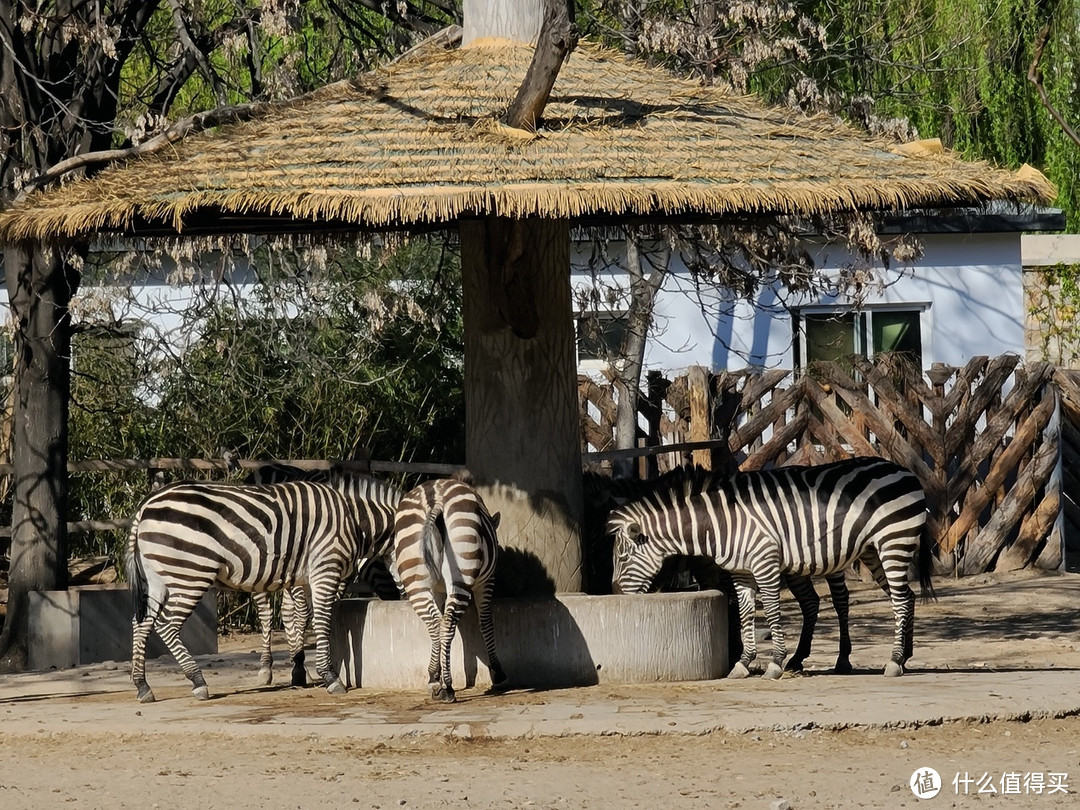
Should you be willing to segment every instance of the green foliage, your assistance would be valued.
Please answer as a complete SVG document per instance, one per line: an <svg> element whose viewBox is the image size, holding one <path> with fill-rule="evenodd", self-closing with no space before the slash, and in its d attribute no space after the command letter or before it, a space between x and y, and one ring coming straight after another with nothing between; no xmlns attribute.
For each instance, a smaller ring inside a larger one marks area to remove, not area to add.
<svg viewBox="0 0 1080 810"><path fill-rule="evenodd" d="M171 445L186 454L215 455L226 449L245 457L347 457L365 447L378 457L444 456L462 450L457 432L447 428L461 415L441 405L461 398L460 298L451 281L457 276L456 265L437 281L407 276L426 260L437 260L430 243L420 239L376 259L337 262L318 276L290 271L260 285L241 306L216 306L206 314L199 340L167 371L161 409L171 415ZM282 308L290 291L299 296L299 315Z"/></svg>
<svg viewBox="0 0 1080 810"><path fill-rule="evenodd" d="M458 257L433 239L419 238L376 249L366 258L341 249L324 259L321 249L299 257L263 246L251 257L259 278L243 277L243 267L234 270L230 284L182 312L189 346L163 346L151 330L97 329L79 334L75 348L70 443L72 459L177 457L218 458L227 450L239 458L343 459L365 450L375 459L458 462L464 459L463 356ZM71 520L129 516L150 488L145 472L76 474L72 480ZM74 554L121 553L124 538L120 533L73 536ZM120 309L127 293L119 287L100 291L101 309Z"/></svg>
<svg viewBox="0 0 1080 810"><path fill-rule="evenodd" d="M1027 75L1040 29L1054 16L1049 43L1041 63L1044 84L1054 105L1076 124L1080 122L1080 95L1077 91L1077 22L1080 18L1080 4L1075 0L924 0L914 4L880 0L814 0L806 8L826 25L828 46L821 59L809 66L811 76L848 99L869 98L877 118L907 117L922 137L941 137L946 145L966 155L1016 169L1025 162L1044 170L1059 189L1058 203L1067 211L1070 229L1080 229L1080 151L1044 109Z"/></svg>
<svg viewBox="0 0 1080 810"><path fill-rule="evenodd" d="M1042 359L1068 367L1075 367L1080 358L1080 335L1075 327L1080 320L1080 264L1059 264L1026 275L1029 324L1035 327L1034 339L1040 350Z"/></svg>
<svg viewBox="0 0 1080 810"><path fill-rule="evenodd" d="M618 48L631 44L652 59L712 81L755 92L770 101L837 113L881 136L905 139L937 137L966 157L1017 169L1025 162L1045 172L1060 190L1057 202L1067 213L1069 231L1080 231L1080 148L1048 113L1027 75L1041 28L1051 22L1050 36L1039 66L1049 100L1076 129L1080 127L1080 0L752 0L731 4L704 3L699 0L649 0L631 5L617 0L587 0L579 4L579 16L587 32Z"/></svg>
<svg viewBox="0 0 1080 810"><path fill-rule="evenodd" d="M154 129L161 122L155 119L164 108L172 121L204 110L256 100L272 100L290 98L362 72L396 54L413 42L413 33L393 23L383 12L322 0L300 3L267 3L256 0L203 0L184 4L192 39L204 54L202 66L187 77L180 87L169 88L165 104L163 77L178 64L184 52L177 41L173 10L166 3L158 6L122 67L116 143ZM436 22L451 22L449 17L424 2L422 12Z"/></svg>

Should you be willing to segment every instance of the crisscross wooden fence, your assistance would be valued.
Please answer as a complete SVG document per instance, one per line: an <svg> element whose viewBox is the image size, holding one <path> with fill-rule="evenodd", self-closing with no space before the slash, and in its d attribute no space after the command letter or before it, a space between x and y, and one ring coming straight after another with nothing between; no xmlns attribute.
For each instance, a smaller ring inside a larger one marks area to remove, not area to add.
<svg viewBox="0 0 1080 810"><path fill-rule="evenodd" d="M798 375L782 370L709 374L699 368L668 382L653 375L641 397L639 445L678 445L695 441L695 448L642 460L642 475L692 461L706 466L726 465L751 470L785 465L818 463L854 456L885 456L916 472L928 495L931 530L938 543L938 569L961 575L1034 566L1052 569L1062 567L1066 534L1080 523L1076 502L1078 479L1075 462L1080 456L1080 376L1043 363L1022 365L1019 357L975 358L962 368L936 365L925 374L899 358L850 358L850 364L824 363ZM613 448L614 387L582 378L578 389L583 407L583 449L596 452Z"/></svg>

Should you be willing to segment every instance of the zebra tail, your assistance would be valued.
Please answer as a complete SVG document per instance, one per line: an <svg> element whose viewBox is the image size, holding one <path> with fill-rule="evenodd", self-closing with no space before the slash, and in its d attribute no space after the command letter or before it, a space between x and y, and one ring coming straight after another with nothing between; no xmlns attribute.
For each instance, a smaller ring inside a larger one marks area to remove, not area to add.
<svg viewBox="0 0 1080 810"><path fill-rule="evenodd" d="M428 510L422 530L421 540L424 562L433 576L437 577L442 568L443 558L445 554L444 539L445 534L440 525L443 515L441 504L435 504Z"/></svg>
<svg viewBox="0 0 1080 810"><path fill-rule="evenodd" d="M937 597L932 581L933 556L934 542L931 536L928 524L924 524L920 539L920 547L918 555L918 564L920 588L920 598L922 602L936 601Z"/></svg>
<svg viewBox="0 0 1080 810"><path fill-rule="evenodd" d="M133 605L133 613L136 622L140 623L145 620L148 610L148 585L144 568L136 546L137 540L138 516L131 528L127 566L128 574L131 586Z"/></svg>

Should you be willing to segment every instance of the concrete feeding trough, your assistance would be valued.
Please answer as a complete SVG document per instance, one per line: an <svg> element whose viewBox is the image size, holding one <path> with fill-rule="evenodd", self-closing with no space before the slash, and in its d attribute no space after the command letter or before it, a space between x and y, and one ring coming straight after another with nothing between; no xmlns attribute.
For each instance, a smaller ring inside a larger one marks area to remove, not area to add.
<svg viewBox="0 0 1080 810"><path fill-rule="evenodd" d="M28 668L32 670L64 668L108 661L130 661L132 633L132 598L127 584L107 584L76 587L67 590L33 592L29 594L29 635ZM181 629L181 638L193 655L212 654L218 652L216 590L212 589L204 597ZM153 632L147 642L147 659L167 654L168 650Z"/></svg>
<svg viewBox="0 0 1080 810"><path fill-rule="evenodd" d="M624 684L715 679L724 677L729 669L727 597L716 591L604 596L566 594L544 599L506 599L493 602L497 652L513 687L555 688L601 684ZM332 662L346 686L385 689L421 688L426 684L430 645L425 627L407 602L389 602L372 599L342 599L335 605L331 641ZM470 607L452 648L453 679L456 687L489 687L490 680L475 610Z"/></svg>

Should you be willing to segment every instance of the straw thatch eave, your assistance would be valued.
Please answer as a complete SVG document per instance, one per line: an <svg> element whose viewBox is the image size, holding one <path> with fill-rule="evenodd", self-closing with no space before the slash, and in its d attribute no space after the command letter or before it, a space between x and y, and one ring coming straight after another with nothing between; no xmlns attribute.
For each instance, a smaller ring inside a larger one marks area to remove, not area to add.
<svg viewBox="0 0 1080 810"><path fill-rule="evenodd" d="M39 193L0 215L0 240L66 240L106 231L131 236L442 227L468 216L550 217L590 223L629 218L689 219L766 214L818 215L857 209L888 210L979 205L995 200L1042 202L1054 198L1054 187L1034 169L1011 172L956 157L929 144L906 149L875 140L829 118L804 116L677 78L594 45L581 44L563 68L546 109L544 130L532 136L497 124L527 68L532 48L503 42L451 50L421 49L400 62L287 103L271 106L251 120L206 132L49 193Z"/></svg>

